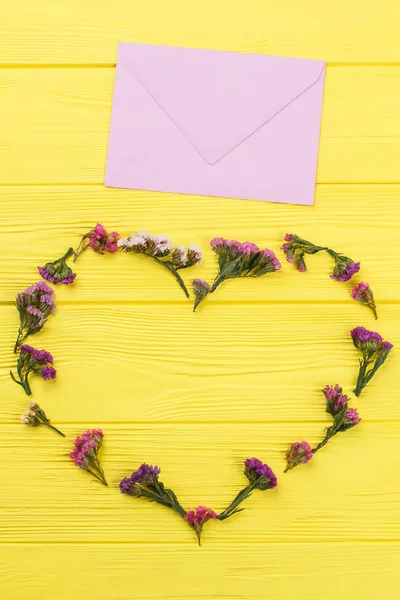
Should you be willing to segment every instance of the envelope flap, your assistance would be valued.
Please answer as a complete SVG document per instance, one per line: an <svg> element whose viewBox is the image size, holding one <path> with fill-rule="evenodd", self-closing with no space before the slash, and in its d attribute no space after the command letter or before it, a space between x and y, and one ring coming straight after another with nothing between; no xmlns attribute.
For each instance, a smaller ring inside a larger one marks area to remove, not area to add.
<svg viewBox="0 0 400 600"><path fill-rule="evenodd" d="M216 163L318 81L326 64L322 61L239 53L150 45L120 43L119 58L145 88L154 100L204 159L210 164Z"/></svg>

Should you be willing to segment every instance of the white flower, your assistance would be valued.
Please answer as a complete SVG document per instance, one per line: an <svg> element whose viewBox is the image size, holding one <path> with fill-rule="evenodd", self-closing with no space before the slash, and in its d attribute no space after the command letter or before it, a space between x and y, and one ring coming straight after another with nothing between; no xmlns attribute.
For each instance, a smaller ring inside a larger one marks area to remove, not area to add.
<svg viewBox="0 0 400 600"><path fill-rule="evenodd" d="M120 238L117 242L117 246L120 247L126 247L128 242L127 238Z"/></svg>
<svg viewBox="0 0 400 600"><path fill-rule="evenodd" d="M176 248L175 252L177 252L178 256L179 257L177 257L181 265L185 265L187 260L187 251L185 247L181 245L178 245Z"/></svg>
<svg viewBox="0 0 400 600"><path fill-rule="evenodd" d="M26 416L22 415L20 417L20 422L23 424L29 424L29 421Z"/></svg>
<svg viewBox="0 0 400 600"><path fill-rule="evenodd" d="M201 264L202 258L202 250L195 244L190 244L189 246L189 250L192 255L192 259L194 263L198 266Z"/></svg>

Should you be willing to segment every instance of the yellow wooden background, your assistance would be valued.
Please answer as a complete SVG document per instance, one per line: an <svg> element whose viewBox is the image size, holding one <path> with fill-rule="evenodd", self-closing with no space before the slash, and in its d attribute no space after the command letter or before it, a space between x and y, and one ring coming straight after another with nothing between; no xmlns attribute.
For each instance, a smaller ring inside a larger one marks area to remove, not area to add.
<svg viewBox="0 0 400 600"><path fill-rule="evenodd" d="M400 546L399 364L396 350L356 404L363 419L360 426L334 440L312 463L283 476L284 450L290 442L304 438L315 444L328 422L320 387L338 381L349 391L354 384L358 358L347 333L357 324L375 328L372 313L349 298L351 286L330 281L327 257L311 257L309 273L301 275L285 262L281 273L255 281L229 282L194 315L173 278L148 261L126 256L100 257L88 252L77 265L78 278L73 288L57 290L58 311L33 343L53 351L59 372L56 382L33 382L34 397L68 436L64 441L48 430L24 427L17 422L27 400L9 377L18 315L12 303L15 293L37 279L36 266L58 256L98 221L125 234L142 228L171 235L175 243L196 243L206 249L204 266L184 273L212 280L217 264L207 244L214 235L249 239L277 250L287 230L343 251L362 262L362 278L374 288L381 316L376 327L389 340L399 345L400 259L400 11L394 0L278 1L267 0L18 0L2 3L0 27L0 227L0 415L0 599L6 600L95 598L99 600L217 600L398 598ZM315 208L254 202L104 189L103 182L117 41L135 41L326 59L328 64ZM163 480L177 492L186 508L203 503L219 511L243 485L242 460L254 454L276 469L280 484L276 490L254 494L243 513L223 523L211 523L205 528L202 549L196 546L193 532L166 509L119 495L117 482L144 460L162 466ZM74 436L91 426L102 426L106 432L103 461L110 489L95 484L67 458Z"/></svg>

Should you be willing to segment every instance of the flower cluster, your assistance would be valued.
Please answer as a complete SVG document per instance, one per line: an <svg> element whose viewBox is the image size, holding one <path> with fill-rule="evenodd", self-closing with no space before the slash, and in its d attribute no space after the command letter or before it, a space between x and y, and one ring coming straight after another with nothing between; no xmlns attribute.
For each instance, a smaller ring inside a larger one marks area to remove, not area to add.
<svg viewBox="0 0 400 600"><path fill-rule="evenodd" d="M257 458L249 458L244 461L244 473L249 481L249 485L239 492L230 505L223 512L218 515L217 519L222 521L228 518L234 514L245 509L238 509L238 507L243 501L249 497L254 489L265 490L274 488L278 485L277 478L270 467Z"/></svg>
<svg viewBox="0 0 400 600"><path fill-rule="evenodd" d="M326 445L330 439L340 432L344 432L358 424L360 420L357 409L348 407L349 397L343 393L342 388L337 384L333 386L327 385L322 391L326 400L326 412L331 415L333 421L333 425L326 429L325 437L313 450L306 441L292 443L286 452L287 465L285 472L299 465L308 463L316 452Z"/></svg>
<svg viewBox="0 0 400 600"><path fill-rule="evenodd" d="M74 262L76 262L81 254L89 247L95 252L99 254L111 253L112 254L116 252L118 248L117 243L120 235L116 232L107 233L105 227L98 222L94 229L91 230L83 236L78 247L74 252Z"/></svg>
<svg viewBox="0 0 400 600"><path fill-rule="evenodd" d="M345 282L351 279L353 275L359 271L360 267L360 262L356 263L350 258L334 251L327 247L321 247L301 238L295 234L286 233L283 245L281 249L285 253L287 261L295 264L298 271L303 272L307 270L305 259L305 254L315 254L321 251L325 251L334 258L335 262L334 268L331 277L336 280Z"/></svg>
<svg viewBox="0 0 400 600"><path fill-rule="evenodd" d="M54 292L44 281L39 281L16 295L16 306L19 313L20 322L18 334L14 348L14 352L16 352L27 336L38 333L42 328L49 316L54 313L56 307L53 296Z"/></svg>
<svg viewBox="0 0 400 600"><path fill-rule="evenodd" d="M30 400L28 404L29 408L25 410L24 414L20 416L20 422L31 426L36 427L40 425L45 425L55 431L62 436L65 437L65 434L51 424L43 409L36 403Z"/></svg>
<svg viewBox="0 0 400 600"><path fill-rule="evenodd" d="M70 453L70 457L74 462L75 465L85 470L95 477L97 481L106 486L108 485L99 458L99 452L102 446L103 439L104 435L101 429L86 430L83 434L75 439L73 451Z"/></svg>
<svg viewBox="0 0 400 600"><path fill-rule="evenodd" d="M158 263L167 268L175 277L188 298L189 294L185 285L177 270L185 269L195 265L200 265L202 258L202 251L195 244L191 244L187 249L181 245L174 248L172 241L164 234L162 235L150 234L145 231L141 231L136 234L132 234L127 238L122 238L118 240L118 245L124 252L133 252L139 254L143 254L152 258Z"/></svg>
<svg viewBox="0 0 400 600"><path fill-rule="evenodd" d="M194 311L208 293L213 293L222 282L228 279L248 277L259 277L268 273L278 271L282 266L272 250L266 249L260 250L257 245L251 242L246 242L242 243L236 240L228 240L224 238L213 238L210 243L212 250L218 255L219 272L211 288L207 283L202 280L193 280L193 287L196 297Z"/></svg>
<svg viewBox="0 0 400 600"><path fill-rule="evenodd" d="M382 337L379 333L367 330L363 327L357 327L350 331L354 346L361 352L360 366L355 390L354 393L358 398L362 391L386 360L393 346L390 342L384 341Z"/></svg>
<svg viewBox="0 0 400 600"><path fill-rule="evenodd" d="M70 248L61 258L55 260L55 261L46 263L43 267L38 266L38 270L41 277L56 285L60 283L65 285L72 284L76 278L76 274L72 272L72 270L66 263L67 259L72 256L74 252L73 248Z"/></svg>
<svg viewBox="0 0 400 600"><path fill-rule="evenodd" d="M376 320L378 318L376 306L373 293L368 283L361 282L353 288L351 294L353 299L367 306L372 310Z"/></svg>
<svg viewBox="0 0 400 600"><path fill-rule="evenodd" d="M161 471L159 467L150 465L143 463L140 467L129 476L121 480L119 486L120 492L136 498L141 497L147 498L151 502L156 502L177 512L184 519L187 513L180 504L176 495L171 489L165 488L164 484L158 479Z"/></svg>
<svg viewBox="0 0 400 600"><path fill-rule="evenodd" d="M195 509L191 509L186 513L185 518L186 522L195 530L198 541L198 544L201 545L201 534L203 526L206 523L211 519L217 519L217 514L211 509L204 506L199 506Z"/></svg>
<svg viewBox="0 0 400 600"><path fill-rule="evenodd" d="M10 370L10 374L13 380L18 384L22 386L27 396L32 394L29 382L29 377L31 373L37 374L47 381L56 377L56 371L52 365L53 363L53 358L49 351L36 349L24 343L21 347L17 363L18 380Z"/></svg>

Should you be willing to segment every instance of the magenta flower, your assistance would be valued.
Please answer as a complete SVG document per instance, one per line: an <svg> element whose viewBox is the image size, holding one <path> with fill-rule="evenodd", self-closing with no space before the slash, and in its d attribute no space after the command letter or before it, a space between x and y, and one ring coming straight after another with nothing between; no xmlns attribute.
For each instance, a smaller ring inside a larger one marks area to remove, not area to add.
<svg viewBox="0 0 400 600"><path fill-rule="evenodd" d="M40 425L45 425L55 431L62 436L65 437L65 434L60 431L60 430L53 426L43 410L42 410L38 404L32 401L28 401L29 408L25 412L20 418L20 422L31 426L36 427Z"/></svg>
<svg viewBox="0 0 400 600"><path fill-rule="evenodd" d="M259 277L268 273L277 271L282 267L274 252L268 249L260 250L257 245L251 242L240 242L236 240L228 240L224 238L213 238L210 243L211 247L218 257L219 271L209 292L210 294L214 292L221 283L229 279L249 277ZM203 298L196 297L194 311L207 294L203 294Z"/></svg>
<svg viewBox="0 0 400 600"><path fill-rule="evenodd" d="M75 439L73 451L70 453L70 457L74 462L75 465L85 470L95 477L97 481L106 486L108 485L99 458L99 452L102 446L103 439L104 435L101 429L86 430L83 434Z"/></svg>
<svg viewBox="0 0 400 600"><path fill-rule="evenodd" d="M195 265L197 266L201 264L202 256L202 250L192 243L187 249L183 246L178 246L174 249L173 242L164 234L160 235L150 234L145 231L141 231L136 234L132 234L127 238L121 238L118 242L118 246L125 252L131 252L148 256L167 269L175 278L186 296L189 297L189 293L183 280L178 272L179 270L188 268Z"/></svg>
<svg viewBox="0 0 400 600"><path fill-rule="evenodd" d="M208 294L211 288L209 284L205 281L201 279L195 279L192 283L193 289L195 296L195 301L194 305L193 312L195 312L197 307Z"/></svg>
<svg viewBox="0 0 400 600"><path fill-rule="evenodd" d="M249 481L249 485L239 492L229 506L221 513L217 517L218 520L225 520L234 514L243 510L243 508L237 508L241 503L251 495L254 489L265 490L275 488L277 485L277 478L270 467L257 458L249 458L244 461L244 473Z"/></svg>
<svg viewBox="0 0 400 600"><path fill-rule="evenodd" d="M99 223L91 230L83 236L78 247L74 252L74 262L76 262L81 254L89 247L95 252L102 255L106 253L115 253L118 249L118 242L120 235L116 232L108 233L104 226Z"/></svg>
<svg viewBox="0 0 400 600"><path fill-rule="evenodd" d="M217 514L213 510L204 506L200 506L195 509L191 509L186 513L185 518L187 522L194 530L196 534L198 540L198 544L201 545L201 535L203 526L211 519L217 519Z"/></svg>
<svg viewBox="0 0 400 600"><path fill-rule="evenodd" d="M347 411L345 415L346 419L347 422L352 425L356 425L360 420L357 409L352 408Z"/></svg>
<svg viewBox="0 0 400 600"><path fill-rule="evenodd" d="M284 472L292 469L300 464L307 464L311 460L313 456L313 452L310 446L306 441L292 443L292 444L286 452L287 466Z"/></svg>
<svg viewBox="0 0 400 600"><path fill-rule="evenodd" d="M350 331L354 346L362 353L356 387L354 391L355 395L359 397L362 391L386 360L393 346L390 342L384 341L382 337L379 333L368 330L363 327L357 327Z"/></svg>
<svg viewBox="0 0 400 600"><path fill-rule="evenodd" d="M348 403L349 399L347 395L343 394L342 389L337 383L335 386L327 385L322 391L326 399L326 412L331 415L333 422L332 426L327 428L323 440L312 450L306 441L293 443L286 452L287 465L285 472L292 469L300 464L305 464L309 462L315 453L327 444L329 440L340 432L344 432L353 427L360 422L357 410L352 408L348 409Z"/></svg>
<svg viewBox="0 0 400 600"><path fill-rule="evenodd" d="M31 395L31 391L29 379L31 373L41 376L45 381L56 378L56 370L51 366L53 363L53 358L51 354L45 350L40 350L36 349L31 346L25 344L20 347L20 352L17 363L18 380L10 370L11 378L22 387L27 395Z"/></svg>
<svg viewBox="0 0 400 600"><path fill-rule="evenodd" d="M356 263L351 259L342 255L334 253L335 261L335 266L331 278L339 281L346 282L350 280L360 269L360 263L358 262Z"/></svg>
<svg viewBox="0 0 400 600"><path fill-rule="evenodd" d="M295 265L298 271L303 272L307 271L307 267L304 259L305 254L315 254L321 251L327 250L327 248L314 245L313 243L301 238L295 234L291 234L287 233L284 238L284 242L281 248L285 255L287 262L292 263Z"/></svg>
<svg viewBox="0 0 400 600"><path fill-rule="evenodd" d="M56 306L53 299L54 291L44 281L40 281L25 289L24 291L17 294L16 299L16 306L19 313L20 323L17 339L14 348L15 353L26 338L40 331L50 315L54 313Z"/></svg>
<svg viewBox="0 0 400 600"><path fill-rule="evenodd" d="M326 411L333 416L342 411L347 405L348 400L349 400L348 396L342 393L342 388L337 384L333 386L328 385L322 390L326 398L327 402L326 407Z"/></svg>
<svg viewBox="0 0 400 600"><path fill-rule="evenodd" d="M376 320L378 317L374 297L371 289L368 283L361 282L353 288L351 294L353 299L369 307L373 312Z"/></svg>
<svg viewBox="0 0 400 600"><path fill-rule="evenodd" d="M245 469L245 474L251 485L255 484L255 487L262 490L275 488L277 485L277 478L270 467L257 458L249 458L244 461Z"/></svg>
<svg viewBox="0 0 400 600"><path fill-rule="evenodd" d="M77 275L71 271L73 270L66 263L67 259L72 256L74 252L73 248L70 248L64 256L52 262L48 262L42 267L38 267L39 274L45 279L56 285L60 283L66 285L73 283Z"/></svg>

